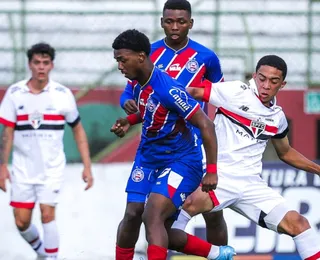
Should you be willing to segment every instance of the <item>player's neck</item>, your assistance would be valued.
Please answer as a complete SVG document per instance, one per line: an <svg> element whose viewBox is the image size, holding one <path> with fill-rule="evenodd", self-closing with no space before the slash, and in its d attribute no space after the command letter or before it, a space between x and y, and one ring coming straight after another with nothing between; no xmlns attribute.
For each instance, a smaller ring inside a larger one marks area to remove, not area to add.
<svg viewBox="0 0 320 260"><path fill-rule="evenodd" d="M27 84L27 85L32 93L37 94L43 91L43 90L46 86L47 85L49 80L48 79L45 81L39 81L35 79L31 78Z"/></svg>
<svg viewBox="0 0 320 260"><path fill-rule="evenodd" d="M142 71L141 69L141 73L137 78L137 80L142 87L144 87L149 81L151 77L154 70L154 65L151 61L147 63L146 63L145 67Z"/></svg>
<svg viewBox="0 0 320 260"><path fill-rule="evenodd" d="M184 48L188 43L189 39L187 36L182 42L178 43L177 43L173 41L168 38L165 38L165 42L168 47L176 51L177 51Z"/></svg>

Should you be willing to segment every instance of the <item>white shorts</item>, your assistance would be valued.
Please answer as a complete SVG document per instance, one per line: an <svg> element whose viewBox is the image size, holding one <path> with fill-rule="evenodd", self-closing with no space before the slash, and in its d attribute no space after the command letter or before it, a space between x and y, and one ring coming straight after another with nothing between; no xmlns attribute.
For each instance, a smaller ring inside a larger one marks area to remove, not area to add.
<svg viewBox="0 0 320 260"><path fill-rule="evenodd" d="M23 183L11 182L11 200L10 205L15 208L22 208L33 209L37 201L41 204L46 204L51 206L55 206L58 202L59 196L61 190L62 182L54 181L56 182L49 182L45 184L33 184Z"/></svg>
<svg viewBox="0 0 320 260"><path fill-rule="evenodd" d="M211 210L214 212L221 210L228 207L244 216L263 227L271 229L277 232L277 226L283 218L285 214L289 211L284 204L285 200L280 194L268 186L268 185L259 175L247 176L236 176L233 174L227 174L219 172L218 188L210 194L215 207Z"/></svg>

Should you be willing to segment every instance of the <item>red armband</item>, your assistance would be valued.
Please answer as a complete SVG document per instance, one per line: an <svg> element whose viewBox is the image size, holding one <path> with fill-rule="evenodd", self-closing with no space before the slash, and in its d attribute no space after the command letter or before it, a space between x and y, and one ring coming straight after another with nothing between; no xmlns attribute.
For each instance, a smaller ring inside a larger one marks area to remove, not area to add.
<svg viewBox="0 0 320 260"><path fill-rule="evenodd" d="M142 119L141 118L138 114L134 113L136 114L131 114L126 117L126 118L128 121L130 125L134 125L142 122Z"/></svg>
<svg viewBox="0 0 320 260"><path fill-rule="evenodd" d="M212 82L208 81L209 80L204 80L201 85L204 87L204 92L203 96L202 101L207 102L209 102L210 98L211 90L212 86Z"/></svg>
<svg viewBox="0 0 320 260"><path fill-rule="evenodd" d="M217 174L217 164L207 164L206 168L206 172L209 173L213 174Z"/></svg>

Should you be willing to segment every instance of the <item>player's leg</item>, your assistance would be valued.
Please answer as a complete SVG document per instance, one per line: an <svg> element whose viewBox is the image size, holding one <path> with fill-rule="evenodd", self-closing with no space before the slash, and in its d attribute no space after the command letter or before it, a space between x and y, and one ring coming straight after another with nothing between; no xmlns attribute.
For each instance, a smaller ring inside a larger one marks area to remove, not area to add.
<svg viewBox="0 0 320 260"><path fill-rule="evenodd" d="M35 225L31 223L32 216L32 212L34 207L36 198L33 185L29 184L21 184L13 182L11 184L11 200L10 205L14 208L13 212L14 212L15 223L18 230L23 239L24 239L40 257L45 255L44 251L44 247L39 234L38 230Z"/></svg>
<svg viewBox="0 0 320 260"><path fill-rule="evenodd" d="M207 212L213 209L215 204L218 206L214 209L221 210L224 206L220 205L220 201L223 202L223 205L227 205L233 201L230 196L225 195L225 190L217 188L214 192L212 190L210 193L202 192L200 187L189 196L187 198L183 207L187 211L181 211L178 217L178 220L173 224L172 228L169 233L170 237L170 249L178 251L187 254L191 255L195 255L205 257L209 259L231 259L234 254L234 249L230 247L226 246L218 246L207 242L184 232L186 226L191 217L190 215L194 216L199 213L203 212Z"/></svg>
<svg viewBox="0 0 320 260"><path fill-rule="evenodd" d="M223 210L220 211L205 213L202 214L206 224L206 238L209 243L216 245L227 245L228 243L228 234L227 225L224 218L223 214Z"/></svg>
<svg viewBox="0 0 320 260"><path fill-rule="evenodd" d="M127 185L126 189L127 195L127 203L123 219L121 221L118 227L117 235L116 248L116 260L128 260L133 259L135 246L138 239L142 222L142 215L144 208L146 197L150 190L149 175L152 170L138 166L136 162L133 166Z"/></svg>
<svg viewBox="0 0 320 260"><path fill-rule="evenodd" d="M43 226L43 238L44 248L46 255L49 259L57 259L59 250L59 234L56 221L55 213L59 198L59 195L61 187L61 181L57 180L48 180L46 184L42 185L36 185L36 192L40 205L42 228Z"/></svg>
<svg viewBox="0 0 320 260"><path fill-rule="evenodd" d="M257 176L258 180L255 182L251 182L244 191L243 199L234 205L234 209L255 222L262 227L281 233L286 234L292 237L296 245L298 251L302 259L315 260L320 258L320 247L319 238L315 231L310 226L308 220L297 212L289 209L284 198L278 193L268 186L261 178Z"/></svg>

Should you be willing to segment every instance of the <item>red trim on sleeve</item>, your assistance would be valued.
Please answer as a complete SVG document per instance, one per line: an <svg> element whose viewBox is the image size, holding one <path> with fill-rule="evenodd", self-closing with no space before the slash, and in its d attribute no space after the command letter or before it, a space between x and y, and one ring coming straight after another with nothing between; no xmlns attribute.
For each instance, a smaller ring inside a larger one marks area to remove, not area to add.
<svg viewBox="0 0 320 260"><path fill-rule="evenodd" d="M10 206L11 206L15 208L18 208L33 209L35 205L35 203L33 202L17 202L12 201L10 202Z"/></svg>
<svg viewBox="0 0 320 260"><path fill-rule="evenodd" d="M208 103L210 99L210 96L212 87L212 83L210 81L206 80L202 82L202 86L204 87L203 101Z"/></svg>
<svg viewBox="0 0 320 260"><path fill-rule="evenodd" d="M197 106L189 113L185 119L188 120L190 120L195 113L200 109L200 105L198 103Z"/></svg>
<svg viewBox="0 0 320 260"><path fill-rule="evenodd" d="M16 124L14 123L16 122L12 122L0 117L0 124L2 124L6 126L14 128Z"/></svg>

